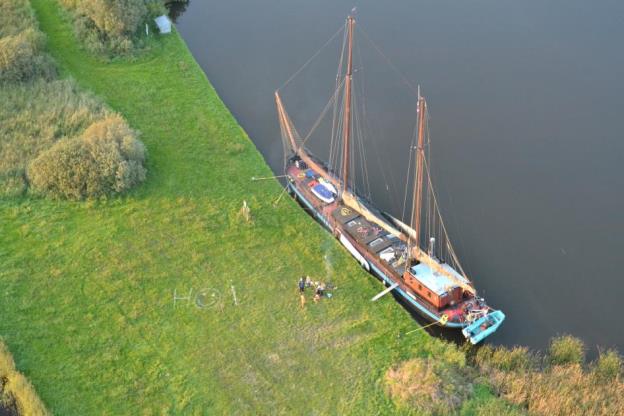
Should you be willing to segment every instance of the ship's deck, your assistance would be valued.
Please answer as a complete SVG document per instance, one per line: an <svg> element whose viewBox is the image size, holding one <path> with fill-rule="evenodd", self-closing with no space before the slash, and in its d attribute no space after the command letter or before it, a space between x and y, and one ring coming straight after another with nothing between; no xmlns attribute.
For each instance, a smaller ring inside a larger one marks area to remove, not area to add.
<svg viewBox="0 0 624 416"><path fill-rule="evenodd" d="M287 173L291 182L305 198L308 206L319 219L336 235L339 233L348 236L352 243L368 261L373 261L385 275L397 283L402 291L417 301L419 305L438 318L444 314L448 316L449 322L460 323L464 322L465 315L467 310L478 308L478 299L467 299L457 304L440 309L431 304L408 287L402 278L406 268L405 260L406 246L405 242L384 230L381 226L368 220L351 208L344 205L337 196L333 202L329 203L322 201L311 192L311 186L319 179L306 174L307 168L302 169L292 164L287 167ZM313 173L320 176L319 172Z"/></svg>

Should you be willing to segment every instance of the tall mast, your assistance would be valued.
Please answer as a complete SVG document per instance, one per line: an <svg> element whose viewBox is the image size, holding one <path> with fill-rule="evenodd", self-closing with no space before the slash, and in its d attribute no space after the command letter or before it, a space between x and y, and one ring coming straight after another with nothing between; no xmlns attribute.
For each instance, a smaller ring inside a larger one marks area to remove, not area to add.
<svg viewBox="0 0 624 416"><path fill-rule="evenodd" d="M342 174L343 192L347 191L348 185L350 143L351 117L351 96L352 68L353 36L353 30L355 23L354 17L350 15L347 20L348 34L348 52L347 71L345 81L344 119L343 122L343 151Z"/></svg>
<svg viewBox="0 0 624 416"><path fill-rule="evenodd" d="M420 235L422 196L423 179L424 157L424 138L425 116L426 106L424 98L420 95L420 90L418 93L418 136L416 152L415 189L413 197L413 210L412 227L415 232L415 246L420 249Z"/></svg>

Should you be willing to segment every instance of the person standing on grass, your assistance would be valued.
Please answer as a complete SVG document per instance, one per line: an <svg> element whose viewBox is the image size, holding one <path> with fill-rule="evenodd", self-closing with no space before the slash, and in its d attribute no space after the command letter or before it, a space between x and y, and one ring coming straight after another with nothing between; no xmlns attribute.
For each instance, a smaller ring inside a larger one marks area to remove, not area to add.
<svg viewBox="0 0 624 416"><path fill-rule="evenodd" d="M298 286L300 295L300 303L302 310L303 308L304 310L306 301L305 296L305 287L306 285L305 276L301 276L301 277L298 282Z"/></svg>

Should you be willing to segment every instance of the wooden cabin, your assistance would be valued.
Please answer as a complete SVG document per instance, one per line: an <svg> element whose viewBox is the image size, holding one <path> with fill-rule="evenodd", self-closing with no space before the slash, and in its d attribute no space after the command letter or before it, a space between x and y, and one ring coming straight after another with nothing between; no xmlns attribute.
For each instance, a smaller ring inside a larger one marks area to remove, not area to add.
<svg viewBox="0 0 624 416"><path fill-rule="evenodd" d="M462 297L462 288L454 281L449 277L439 273L434 273L430 267L423 263L418 263L409 270L404 273L403 278L407 285L418 295L439 309L441 309L451 304L460 302Z"/></svg>

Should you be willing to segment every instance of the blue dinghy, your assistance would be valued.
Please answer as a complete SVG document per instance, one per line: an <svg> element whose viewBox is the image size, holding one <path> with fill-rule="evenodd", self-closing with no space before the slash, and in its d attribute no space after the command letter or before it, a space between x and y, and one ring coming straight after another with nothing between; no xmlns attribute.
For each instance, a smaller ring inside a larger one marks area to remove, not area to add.
<svg viewBox="0 0 624 416"><path fill-rule="evenodd" d="M502 311L498 310L490 313L480 318L462 330L463 335L474 345L478 343L488 336L495 332L505 319L505 315Z"/></svg>

